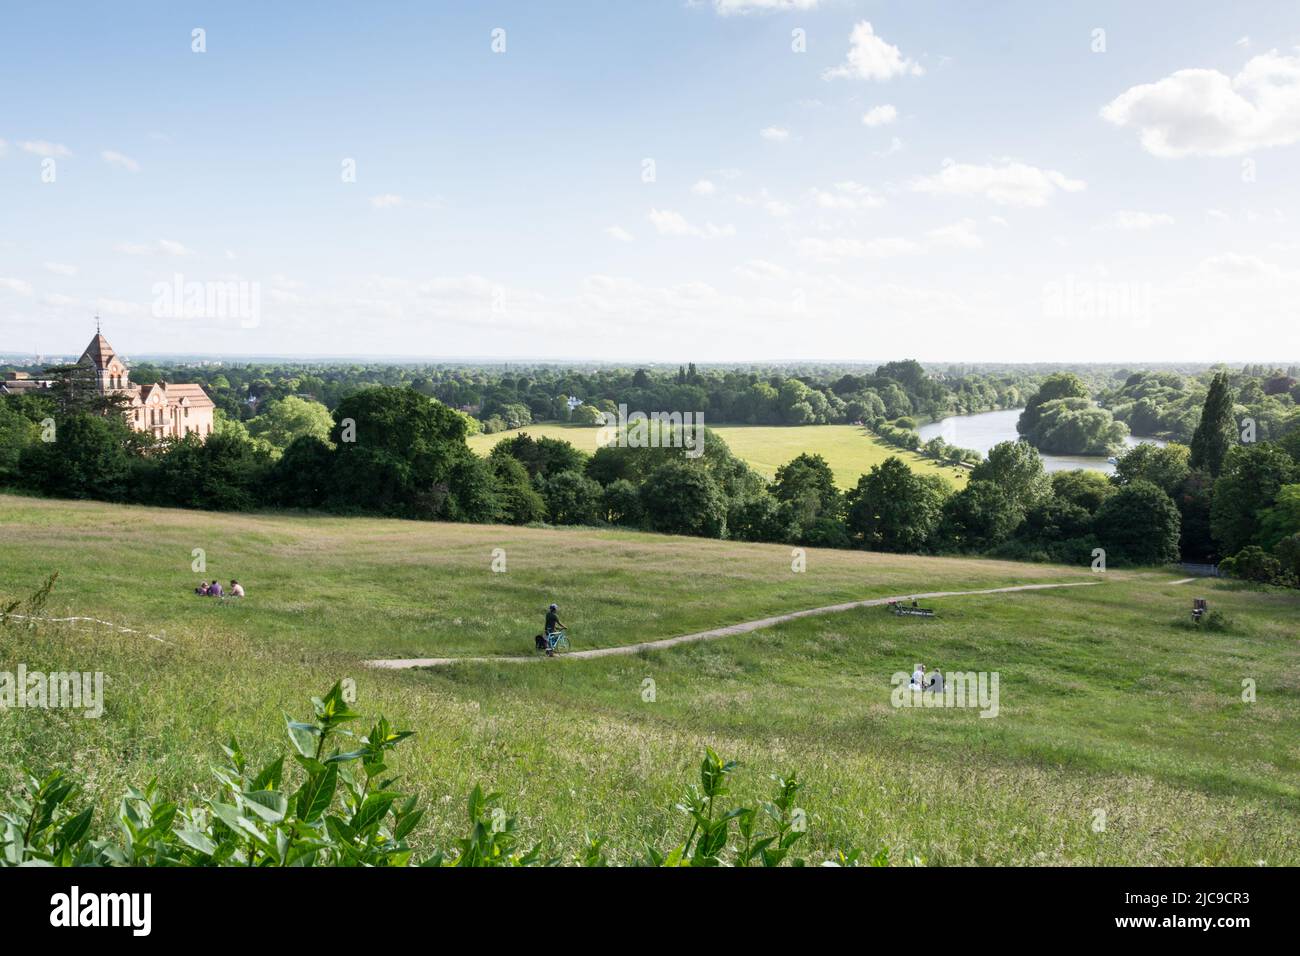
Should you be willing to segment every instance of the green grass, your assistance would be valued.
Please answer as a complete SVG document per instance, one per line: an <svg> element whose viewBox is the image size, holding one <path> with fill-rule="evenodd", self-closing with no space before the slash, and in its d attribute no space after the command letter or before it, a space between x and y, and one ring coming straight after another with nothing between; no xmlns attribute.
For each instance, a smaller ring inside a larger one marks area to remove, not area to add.
<svg viewBox="0 0 1300 956"><path fill-rule="evenodd" d="M306 698L345 676L358 682L358 709L417 731L396 767L431 810L416 839L422 847L446 846L459 829L464 797L476 781L504 792L529 836L553 849L577 849L585 832L606 833L617 861L684 835L673 805L706 744L743 762L734 785L741 800L767 794L769 773L799 770L811 826L805 849L816 860L841 847L887 848L893 862L1158 864L1300 863L1300 602L1293 594L1236 590L1220 582L1178 585L1160 571L1109 572L1098 587L933 600L934 620L896 618L877 608L803 619L767 631L623 657L390 672L364 668L365 657L519 652L527 648L546 600L557 599L579 647L623 644L857 597L1047 581L1098 580L1083 570L1001 562L810 551L807 573L791 574L788 548L576 529L559 531L308 517L223 515L0 496L0 597L31 591L49 569L62 572L47 615L89 615L165 637L172 645L81 624L0 630L0 669L100 670L106 673L106 714L94 721L66 711L0 710L0 788L8 789L19 764L67 768L84 781L106 815L125 786L155 777L178 797L203 792L219 745L234 733L258 759L283 750L282 711L303 714ZM889 676L918 662L943 669L999 672L1000 716L983 720L976 710L892 708ZM191 548L205 547L210 574L245 581L250 597L240 604L192 597ZM1181 625L1194 596L1206 596L1232 623L1223 632L1196 632ZM506 575L488 569L494 546L507 550ZM1241 681L1256 681L1258 701L1242 703Z"/></svg>
<svg viewBox="0 0 1300 956"><path fill-rule="evenodd" d="M965 483L967 475L966 469L943 465L914 453L902 451L880 442L865 428L849 425L820 425L799 427L724 425L708 427L726 442L733 453L767 478L773 478L777 468L804 452L822 454L834 473L836 482L843 490L856 486L859 477L889 457L897 456L919 473L940 475L957 487ZM522 432L533 436L559 438L588 453L596 451L599 428L561 424L528 425L520 430L473 436L469 441L470 448L485 455L500 441Z"/></svg>

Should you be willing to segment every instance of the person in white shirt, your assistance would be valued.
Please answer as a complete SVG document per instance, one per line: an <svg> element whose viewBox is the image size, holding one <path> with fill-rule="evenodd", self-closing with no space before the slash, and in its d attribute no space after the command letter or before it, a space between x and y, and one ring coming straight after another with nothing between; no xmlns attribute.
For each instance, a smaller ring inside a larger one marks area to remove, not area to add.
<svg viewBox="0 0 1300 956"><path fill-rule="evenodd" d="M237 581L232 579L231 583L230 596L233 597L239 597L241 598L245 596L245 592L242 586Z"/></svg>
<svg viewBox="0 0 1300 956"><path fill-rule="evenodd" d="M908 689L919 690L924 688L925 669L923 664L918 663L912 675Z"/></svg>

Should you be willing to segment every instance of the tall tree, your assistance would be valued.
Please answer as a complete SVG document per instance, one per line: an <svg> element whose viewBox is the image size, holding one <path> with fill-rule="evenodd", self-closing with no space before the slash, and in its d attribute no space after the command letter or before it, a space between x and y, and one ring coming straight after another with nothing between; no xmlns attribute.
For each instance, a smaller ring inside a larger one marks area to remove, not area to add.
<svg viewBox="0 0 1300 956"><path fill-rule="evenodd" d="M1203 470L1216 478L1220 473L1228 450L1234 443L1236 431L1233 409L1234 401L1227 373L1220 372L1212 380L1203 408L1200 421L1196 428L1191 442L1190 467L1194 470Z"/></svg>
<svg viewBox="0 0 1300 956"><path fill-rule="evenodd" d="M1177 560L1179 553L1180 514L1174 503L1164 491L1148 481L1136 480L1122 487L1100 507L1094 521L1094 531L1100 544L1106 551L1108 560L1117 563L1155 565Z"/></svg>
<svg viewBox="0 0 1300 956"><path fill-rule="evenodd" d="M1043 380L1035 394L1031 396L1018 419L1017 426L1018 433L1025 436L1033 434L1037 429L1043 406L1052 401L1069 398L1089 398L1089 392L1086 385L1079 376L1071 372L1061 372L1050 375Z"/></svg>
<svg viewBox="0 0 1300 956"><path fill-rule="evenodd" d="M1280 489L1296 479L1297 466L1285 452L1271 443L1234 446L1225 457L1221 474L1215 482L1211 510L1211 527L1214 538L1224 556L1231 556L1254 541L1264 514L1275 505Z"/></svg>
<svg viewBox="0 0 1300 956"><path fill-rule="evenodd" d="M1023 512L1049 496L1052 488L1050 479L1045 473L1040 455L1034 447L1024 441L1000 442L989 450L986 459L974 467L969 476L971 481L988 481L1004 489Z"/></svg>
<svg viewBox="0 0 1300 956"><path fill-rule="evenodd" d="M53 382L48 391L61 414L66 417L82 414L95 414L122 413L127 407L130 401L123 393L112 391L101 393L98 388L95 369L89 364L75 363L45 368L45 376Z"/></svg>
<svg viewBox="0 0 1300 956"><path fill-rule="evenodd" d="M870 549L894 552L916 552L925 544L941 518L943 504L949 492L942 478L934 475L917 475L899 458L891 456L882 463L871 467L870 473L861 476L857 485L848 495L847 525L850 532L861 536L863 545Z"/></svg>

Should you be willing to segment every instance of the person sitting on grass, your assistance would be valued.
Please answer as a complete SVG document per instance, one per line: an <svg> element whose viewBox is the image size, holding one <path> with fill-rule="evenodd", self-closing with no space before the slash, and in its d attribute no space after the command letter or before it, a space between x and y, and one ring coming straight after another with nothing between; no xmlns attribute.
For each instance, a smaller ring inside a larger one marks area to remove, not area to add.
<svg viewBox="0 0 1300 956"><path fill-rule="evenodd" d="M545 619L544 633L546 638L547 648L546 652L547 656L554 656L555 633L565 630L565 626L558 619L558 604L552 603L549 607Z"/></svg>
<svg viewBox="0 0 1300 956"><path fill-rule="evenodd" d="M232 579L231 582L230 596L233 597L241 598L245 596L245 592L243 588L237 580Z"/></svg>
<svg viewBox="0 0 1300 956"><path fill-rule="evenodd" d="M925 669L923 664L918 663L912 675L909 685L909 690L922 690L925 685Z"/></svg>
<svg viewBox="0 0 1300 956"><path fill-rule="evenodd" d="M219 598L223 596L223 590L218 580L214 580L210 586L207 595Z"/></svg>
<svg viewBox="0 0 1300 956"><path fill-rule="evenodd" d="M927 690L933 691L937 694L942 695L944 691L944 679L942 673L936 669L931 676L929 682L926 686Z"/></svg>
<svg viewBox="0 0 1300 956"><path fill-rule="evenodd" d="M196 588L194 593L199 596L207 596L208 592L208 584L205 580Z"/></svg>

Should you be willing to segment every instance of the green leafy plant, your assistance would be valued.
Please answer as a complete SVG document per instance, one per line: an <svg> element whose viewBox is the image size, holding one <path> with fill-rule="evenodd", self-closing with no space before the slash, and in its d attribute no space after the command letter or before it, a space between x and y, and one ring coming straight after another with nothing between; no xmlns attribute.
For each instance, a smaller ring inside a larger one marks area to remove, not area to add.
<svg viewBox="0 0 1300 956"><path fill-rule="evenodd" d="M9 626L16 621L21 621L30 629L35 627L37 623L35 619L43 612L60 573L56 570L50 574L38 589L25 598L18 598L0 605L0 626Z"/></svg>
<svg viewBox="0 0 1300 956"><path fill-rule="evenodd" d="M285 715L286 730L294 752L254 769L236 739L222 748L226 761L212 771L219 786L216 795L183 806L162 796L155 780L142 789L130 788L117 806L117 836L92 838L93 806L80 806L81 790L59 770L44 777L28 771L0 814L0 865L105 866L404 866L511 867L559 864L561 858L543 856L540 848L522 849L517 819L506 812L500 795L475 786L467 803L469 830L449 851L436 851L418 862L407 840L424 815L414 797L400 793L389 767L392 751L412 734L394 729L383 716L361 737L345 728L358 719L336 683L324 697L312 699L313 717L304 722ZM795 776L775 777L776 796L759 807L723 807L729 777L738 765L707 749L699 771L699 784L690 784L677 808L692 821L685 840L665 855L651 848L641 866L806 865L789 853L806 831L806 815L794 804L801 787ZM570 862L583 866L608 865L604 838L589 835ZM859 853L839 853L828 865L856 865ZM874 865L888 863L878 855Z"/></svg>

